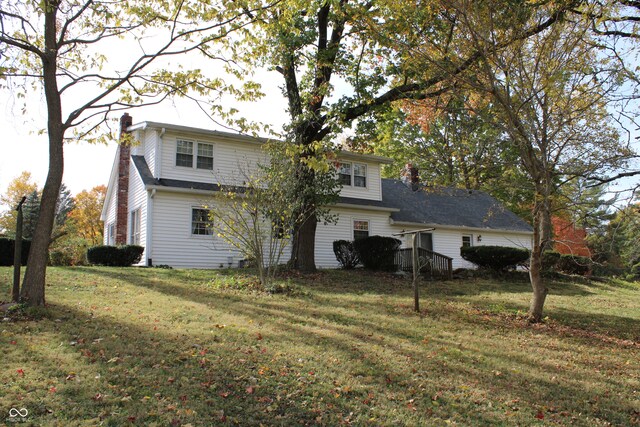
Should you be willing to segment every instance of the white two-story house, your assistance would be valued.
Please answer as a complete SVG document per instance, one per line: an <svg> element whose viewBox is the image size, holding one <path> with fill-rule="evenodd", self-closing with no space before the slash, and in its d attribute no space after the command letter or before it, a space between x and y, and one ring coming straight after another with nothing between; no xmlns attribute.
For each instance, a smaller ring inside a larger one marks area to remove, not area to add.
<svg viewBox="0 0 640 427"><path fill-rule="evenodd" d="M208 225L208 213L204 206L214 203L219 183L241 185L241 171L245 172L266 157L261 149L264 140L236 134L155 122L132 123L131 117L126 114L121 118L121 129L131 134L138 144L119 147L109 181L102 217L105 225L104 244L137 244L145 248L140 265L168 265L181 268L217 268L237 265L244 257L222 239ZM404 231L432 229L419 234L418 245L452 258L454 268L471 266L459 256L461 245L496 245L531 248L532 228L486 193L456 189L436 189L419 185L413 179L381 179L381 165L391 163L387 158L341 151L336 155L340 162L341 198L331 209L339 217L336 224L318 224L316 235L316 266L323 268L340 267L333 252L333 240L350 240L373 235L390 236ZM404 237L404 246L410 245L410 239Z"/></svg>

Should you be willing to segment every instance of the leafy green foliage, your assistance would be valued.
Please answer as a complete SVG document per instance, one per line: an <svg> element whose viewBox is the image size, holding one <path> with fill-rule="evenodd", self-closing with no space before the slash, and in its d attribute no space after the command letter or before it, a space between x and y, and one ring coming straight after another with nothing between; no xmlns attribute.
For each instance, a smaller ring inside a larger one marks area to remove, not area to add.
<svg viewBox="0 0 640 427"><path fill-rule="evenodd" d="M353 241L353 245L358 256L364 267L371 270L386 271L394 271L398 268L394 263L394 257L396 250L401 246L401 241L393 237L381 236L375 235Z"/></svg>
<svg viewBox="0 0 640 427"><path fill-rule="evenodd" d="M566 255L561 255L561 256L556 265L556 270L562 272L566 274L572 274L579 275L583 276L587 274L591 271L592 262L589 258L580 256Z"/></svg>
<svg viewBox="0 0 640 427"><path fill-rule="evenodd" d="M462 258L472 263L481 268L486 268L498 271L503 271L516 268L517 266L526 262L529 259L530 253L527 249L499 246L473 246L469 247L461 247L461 254Z"/></svg>
<svg viewBox="0 0 640 427"><path fill-rule="evenodd" d="M357 252L355 249L353 241L342 240L338 240L333 242L333 251L335 255L338 262L339 262L343 269L352 269L356 267L360 262L360 260Z"/></svg>
<svg viewBox="0 0 640 427"><path fill-rule="evenodd" d="M0 237L0 266L12 266L14 263L15 239ZM26 265L29 252L30 248L30 240L23 240L21 248L21 265Z"/></svg>
<svg viewBox="0 0 640 427"><path fill-rule="evenodd" d="M295 228L306 221L311 216L330 222L334 217L326 207L336 201L338 188L336 184L336 177L330 168L330 163L322 156L305 158L307 164L314 163L314 184L301 187L294 177L294 172L300 163L300 146L284 142L267 144L263 146L263 157L256 166L247 165L245 169L239 171L241 185L236 183L223 184L220 193L203 207L209 210L213 229L219 237L242 253L243 256L254 261L254 265L258 268L261 283L266 289L278 270L281 257L291 242ZM322 207L312 210L306 205L310 190L316 200L321 202Z"/></svg>
<svg viewBox="0 0 640 427"><path fill-rule="evenodd" d="M542 257L542 262L543 268L547 271L551 271L555 270L556 266L560 259L561 255L559 252L553 251L544 251Z"/></svg>
<svg viewBox="0 0 640 427"><path fill-rule="evenodd" d="M121 246L95 246L88 249L87 254L87 259L91 264L109 266L114 266L125 267L130 266L139 262L144 251L143 247L135 245L125 245Z"/></svg>

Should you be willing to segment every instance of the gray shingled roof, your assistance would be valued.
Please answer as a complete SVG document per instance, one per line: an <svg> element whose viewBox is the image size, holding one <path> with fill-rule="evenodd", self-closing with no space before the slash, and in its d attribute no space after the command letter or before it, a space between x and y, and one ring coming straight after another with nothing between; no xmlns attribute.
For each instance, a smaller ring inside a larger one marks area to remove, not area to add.
<svg viewBox="0 0 640 427"><path fill-rule="evenodd" d="M454 226L528 232L532 231L532 227L491 196L481 191L439 187L420 187L416 192L399 180L387 179L382 179L382 201L385 206L399 209L399 211L391 213L391 218L397 222L417 223L431 225Z"/></svg>
<svg viewBox="0 0 640 427"><path fill-rule="evenodd" d="M398 180L382 179L382 202L355 198L340 197L339 203L398 210L390 213L393 221L437 226L452 226L528 232L532 231L531 226L507 209L498 201L486 193L477 190L469 191L462 189L420 187L416 192ZM208 191L221 191L218 184L159 178L154 178L143 156L135 155L131 157L145 186L201 190Z"/></svg>
<svg viewBox="0 0 640 427"><path fill-rule="evenodd" d="M139 155L132 155L131 157L136 168L145 186L164 187L171 188L190 189L206 191L220 191L220 185L212 183L207 183L163 178L159 179L154 178L144 157Z"/></svg>

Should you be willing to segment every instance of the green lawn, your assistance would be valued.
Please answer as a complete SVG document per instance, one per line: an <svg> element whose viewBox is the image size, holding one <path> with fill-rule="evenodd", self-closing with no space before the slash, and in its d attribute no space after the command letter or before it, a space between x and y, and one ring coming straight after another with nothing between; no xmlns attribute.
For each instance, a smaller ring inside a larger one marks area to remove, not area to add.
<svg viewBox="0 0 640 427"><path fill-rule="evenodd" d="M27 408L26 422L36 425L161 425L376 425L640 425L640 285L620 281L606 283L585 281L552 283L546 307L547 322L532 327L523 320L531 293L526 280L426 282L422 284L422 314L414 314L410 279L363 272L326 271L312 276L283 278L292 292L273 295L239 288L255 285L255 277L232 271L212 271L76 267L48 269L47 308L28 313L42 319L7 321L1 323L0 423L13 424L8 415L11 408ZM1 299L7 300L12 270L0 267Z"/></svg>

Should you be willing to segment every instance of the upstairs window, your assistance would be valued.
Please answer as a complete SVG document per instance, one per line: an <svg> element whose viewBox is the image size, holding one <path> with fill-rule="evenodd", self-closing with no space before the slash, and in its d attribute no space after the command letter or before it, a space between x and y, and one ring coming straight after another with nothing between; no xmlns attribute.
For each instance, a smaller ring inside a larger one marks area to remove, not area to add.
<svg viewBox="0 0 640 427"><path fill-rule="evenodd" d="M200 169L213 170L213 145L204 143L198 143L197 160L197 168Z"/></svg>
<svg viewBox="0 0 640 427"><path fill-rule="evenodd" d="M363 188L366 188L367 184L367 168L366 164L352 163L340 163L338 170L339 180L342 186L351 186Z"/></svg>
<svg viewBox="0 0 640 427"><path fill-rule="evenodd" d="M364 238L369 237L369 220L353 220L353 239L356 240Z"/></svg>
<svg viewBox="0 0 640 427"><path fill-rule="evenodd" d="M193 167L193 147L194 143L191 141L177 140L176 162L176 166L189 167Z"/></svg>
<svg viewBox="0 0 640 427"><path fill-rule="evenodd" d="M210 210L203 208L192 208L192 235L213 235L213 223L210 217Z"/></svg>
<svg viewBox="0 0 640 427"><path fill-rule="evenodd" d="M176 148L176 166L194 168L194 153L196 158L195 165L197 169L213 170L213 144L203 143L184 140L178 140Z"/></svg>
<svg viewBox="0 0 640 427"><path fill-rule="evenodd" d="M344 186L351 186L351 163L341 163L338 170L340 183Z"/></svg>
<svg viewBox="0 0 640 427"><path fill-rule="evenodd" d="M354 183L354 187L361 187L365 188L367 186L366 175L366 171L367 169L366 164L360 164L354 163L353 167Z"/></svg>
<svg viewBox="0 0 640 427"><path fill-rule="evenodd" d="M471 235L462 235L462 247L471 247L472 245L473 240L473 236Z"/></svg>

